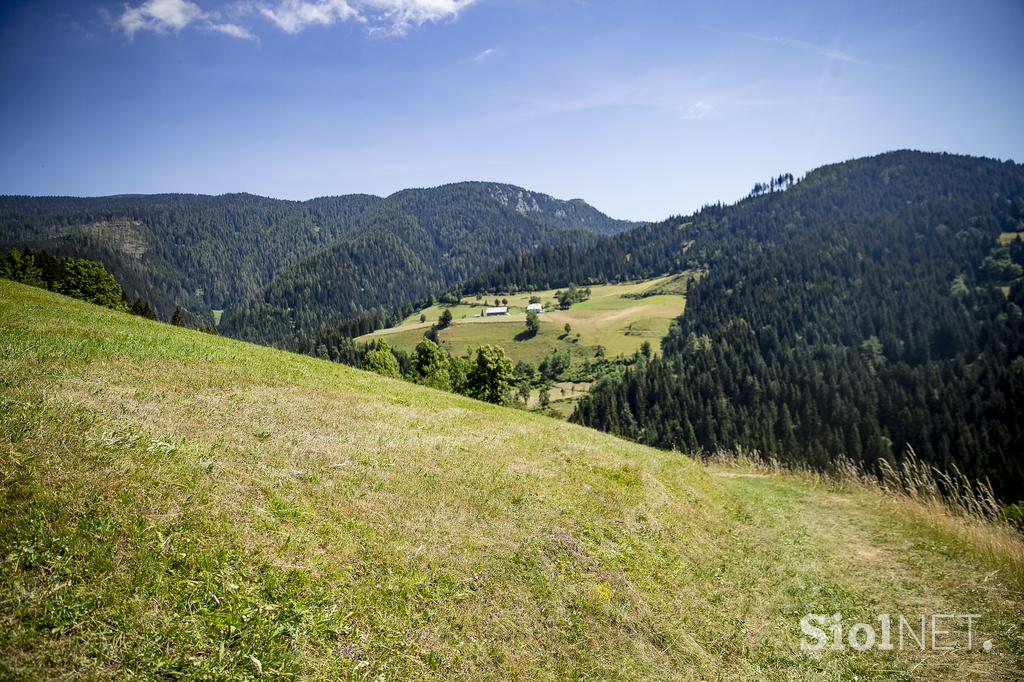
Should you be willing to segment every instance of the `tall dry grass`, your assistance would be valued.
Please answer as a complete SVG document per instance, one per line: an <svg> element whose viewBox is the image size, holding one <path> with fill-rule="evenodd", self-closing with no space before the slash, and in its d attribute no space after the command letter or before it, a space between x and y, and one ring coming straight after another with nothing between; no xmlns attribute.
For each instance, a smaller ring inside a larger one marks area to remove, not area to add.
<svg viewBox="0 0 1024 682"><path fill-rule="evenodd" d="M901 494L917 501L939 503L957 515L967 518L1002 523L1006 521L1002 506L996 497L989 480L971 481L954 463L949 471L944 471L921 460L909 444L902 460L895 466L883 459L879 461L880 480L878 484L885 490Z"/></svg>
<svg viewBox="0 0 1024 682"><path fill-rule="evenodd" d="M917 529L1008 576L1019 588L1024 591L1024 535L1010 523L989 481L973 481L954 465L949 472L922 461L909 443L903 457L896 463L879 459L876 472L845 456L837 457L826 471L785 464L754 449L719 450L702 457L703 461L712 466L750 470L769 475L775 474L800 477L814 484L838 485L856 495L863 495L878 503L888 505L891 513L913 522Z"/></svg>
<svg viewBox="0 0 1024 682"><path fill-rule="evenodd" d="M953 463L951 471L945 471L922 460L909 443L903 456L896 464L882 458L878 461L877 472L872 472L863 465L843 455L834 459L827 470L814 469L805 465L785 463L758 450L739 446L732 449L721 449L701 456L702 461L713 466L754 470L763 473L782 473L810 478L815 480L849 484L877 489L929 505L940 505L953 515L970 519L1001 524L1007 522L1002 507L989 480L973 481Z"/></svg>

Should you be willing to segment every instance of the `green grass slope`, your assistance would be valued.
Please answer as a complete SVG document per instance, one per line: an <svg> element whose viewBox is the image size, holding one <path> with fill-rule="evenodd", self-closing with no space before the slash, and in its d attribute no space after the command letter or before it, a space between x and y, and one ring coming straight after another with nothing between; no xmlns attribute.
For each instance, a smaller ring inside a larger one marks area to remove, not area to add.
<svg viewBox="0 0 1024 682"><path fill-rule="evenodd" d="M492 406L313 359L150 322L0 280L0 678L331 679L965 679L1010 679L1024 664L1021 543L1006 531L962 522L936 510L860 487L745 470L708 469L679 454L657 451L552 419ZM800 652L799 617L807 613L842 613L847 623L885 613L976 613L976 640L992 639L993 651Z"/></svg>

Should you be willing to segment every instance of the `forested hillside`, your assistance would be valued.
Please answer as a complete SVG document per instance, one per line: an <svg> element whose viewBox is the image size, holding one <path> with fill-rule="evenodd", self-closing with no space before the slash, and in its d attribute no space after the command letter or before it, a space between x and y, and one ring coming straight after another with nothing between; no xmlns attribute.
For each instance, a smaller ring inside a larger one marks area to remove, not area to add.
<svg viewBox="0 0 1024 682"><path fill-rule="evenodd" d="M166 195L133 195L93 198L0 196L0 245L42 249L59 256L85 257L104 263L131 296L151 301L165 320L178 304L196 321L211 322L210 310L223 308L264 286L273 274L351 230L355 217L382 199L363 195L325 198L302 203L269 199L245 194L214 196L170 194Z"/></svg>
<svg viewBox="0 0 1024 682"><path fill-rule="evenodd" d="M355 318L375 320L370 328L381 327L386 320L395 321L412 310L414 305L504 260L511 254L528 252L547 245L574 243L581 246L596 241L594 233L609 233L629 224L612 220L581 202L563 202L509 186L484 183L463 183L433 190L405 190L368 209L356 222L352 236L339 240L279 274L263 289L226 313L222 325L223 333L256 342L295 347L340 328L347 329Z"/></svg>
<svg viewBox="0 0 1024 682"><path fill-rule="evenodd" d="M373 234L339 249L354 259L337 266L356 269L346 275L362 287L373 286L373 273L366 270L381 265L369 254L376 247L366 243L376 238L387 242L392 220L397 230L417 221L430 234L446 235L452 222L471 226L487 221L487 229L508 233L508 240L492 246L506 258L515 248L568 239L560 233L566 230L584 230L588 233L609 234L632 227L633 223L613 220L581 201L562 201L515 187L490 183L464 183L423 190L410 190L384 198L362 195L327 197L301 202L275 200L246 194L215 196L173 194L161 195L129 195L93 198L0 196L0 247L44 250L56 256L87 258L101 262L120 281L129 295L150 301L165 320L180 304L192 322L212 323L212 311L230 309L243 300L261 296L276 276L324 248L361 233ZM467 277L495 261L464 256L461 269L454 267L455 277ZM446 253L446 247L456 252L461 245L405 243L413 252ZM436 274L405 270L403 276L413 281L440 281L449 287L452 281ZM419 197L418 204L437 207L430 215L407 212L411 197ZM370 291L367 298L397 300L390 291ZM390 261L389 266L414 266L418 263ZM530 237L512 234L526 226ZM270 339L249 333L246 338ZM334 286L324 280L315 285Z"/></svg>
<svg viewBox="0 0 1024 682"><path fill-rule="evenodd" d="M707 267L708 275L690 289L687 309L663 343L663 355L621 377L599 383L573 416L576 421L662 447L696 451L743 445L793 462L821 466L843 453L870 466L880 458L898 459L909 443L923 459L949 471L954 464L971 477L988 478L1007 500L1024 496L1024 295L1024 245L1015 234L1024 229L1024 168L1012 163L946 155L900 152L819 168L788 190L749 198L732 207L711 206L689 218L678 218L606 241L590 250L561 249L507 263L501 272L477 279L477 286L527 282L560 285L566 279L613 278L680 267Z"/></svg>

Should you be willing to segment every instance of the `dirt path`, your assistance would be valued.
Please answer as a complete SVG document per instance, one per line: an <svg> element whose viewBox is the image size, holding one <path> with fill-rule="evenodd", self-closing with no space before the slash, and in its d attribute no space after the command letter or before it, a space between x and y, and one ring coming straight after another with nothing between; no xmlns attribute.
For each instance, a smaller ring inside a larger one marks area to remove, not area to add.
<svg viewBox="0 0 1024 682"><path fill-rule="evenodd" d="M907 679L894 671L913 669L913 679L1024 679L1024 601L1021 594L947 545L935 539L862 492L842 493L800 483L796 479L716 470L715 476L735 495L737 519L743 524L735 546L736 564L754 568L739 579L748 580L755 600L750 609L760 646L799 647L798 639L812 640L800 631L799 620L806 613L841 614L845 634L854 623L871 623L877 634L881 632L880 616L888 613L896 624L901 613L919 634L921 616L925 617L926 643L923 651L910 637L907 627L901 651L896 626L892 631L893 651L858 651L848 647L843 651L801 652L816 661L825 680L837 659L854 657L869 678ZM954 645L951 651L930 647L933 614L972 614L972 649L966 649L967 619L938 618L937 645ZM991 651L981 649L986 639L992 643ZM750 551L764 553L752 558Z"/></svg>

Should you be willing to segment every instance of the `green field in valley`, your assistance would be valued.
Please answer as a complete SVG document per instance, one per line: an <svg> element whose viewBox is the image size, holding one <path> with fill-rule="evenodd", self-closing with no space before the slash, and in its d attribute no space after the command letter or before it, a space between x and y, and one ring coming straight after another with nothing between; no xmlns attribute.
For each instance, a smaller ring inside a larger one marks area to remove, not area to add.
<svg viewBox="0 0 1024 682"><path fill-rule="evenodd" d="M855 479L837 481L740 464L706 466L677 452L659 451L555 419L484 403L324 361L141 319L0 279L0 623L0 679L586 680L912 680L1014 679L1024 667L1024 542L1006 527L956 517L936 504L915 501ZM953 622L960 646L951 650L801 650L801 616L841 613L845 624L874 621L878 614L975 614L973 650Z"/></svg>
<svg viewBox="0 0 1024 682"><path fill-rule="evenodd" d="M568 418L574 410L579 399L586 395L592 385L592 382L579 382L559 381L552 384L548 392L550 408L564 418ZM526 406L534 409L540 405L540 394L542 389L534 388L531 392Z"/></svg>
<svg viewBox="0 0 1024 682"><path fill-rule="evenodd" d="M689 273L636 282L592 286L589 299L573 305L567 310L558 310L554 290L463 298L458 305L448 306L435 305L410 315L398 326L374 332L358 339L361 343L382 337L393 347L410 352L447 307L453 315L453 324L438 334L443 346L454 355L461 356L484 344L501 345L513 360L524 360L535 364L554 351L568 351L578 358L593 358L599 346L603 347L607 357L633 354L647 340L657 352L660 339L666 335L671 321L682 313L685 307L685 281L693 276ZM527 305L532 297L539 297L546 310L540 315L541 331L534 336L524 335ZM498 300L507 300L510 316L479 317L486 308L498 304ZM571 325L571 333L565 334L565 324Z"/></svg>

